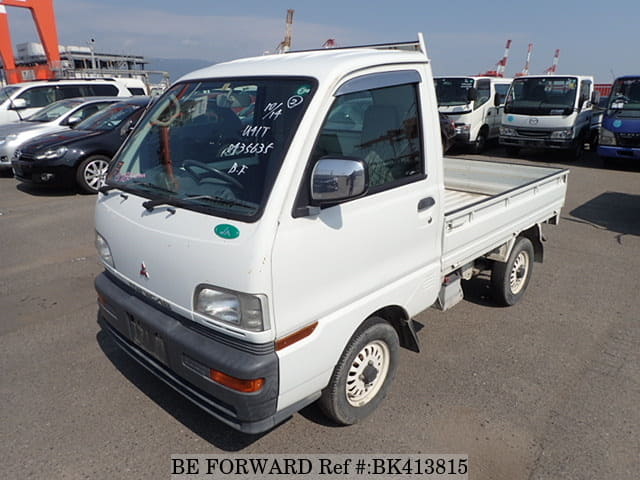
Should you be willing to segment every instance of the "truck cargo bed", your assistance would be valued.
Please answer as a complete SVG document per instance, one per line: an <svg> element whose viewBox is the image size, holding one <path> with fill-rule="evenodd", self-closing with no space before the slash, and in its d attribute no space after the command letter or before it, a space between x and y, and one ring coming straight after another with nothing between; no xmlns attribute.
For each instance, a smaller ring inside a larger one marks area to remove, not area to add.
<svg viewBox="0 0 640 480"><path fill-rule="evenodd" d="M442 269L445 274L495 249L528 228L558 216L566 194L568 170L549 167L543 167L445 157L444 162L445 190L445 210Z"/></svg>

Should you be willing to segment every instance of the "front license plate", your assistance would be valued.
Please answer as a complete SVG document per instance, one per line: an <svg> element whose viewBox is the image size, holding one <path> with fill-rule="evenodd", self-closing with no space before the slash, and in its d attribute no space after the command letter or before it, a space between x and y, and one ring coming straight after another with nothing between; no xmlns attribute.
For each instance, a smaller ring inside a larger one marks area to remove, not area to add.
<svg viewBox="0 0 640 480"><path fill-rule="evenodd" d="M165 365L167 365L167 354L164 340L159 334L151 329L146 325L131 315L129 315L129 327L132 341L148 353Z"/></svg>

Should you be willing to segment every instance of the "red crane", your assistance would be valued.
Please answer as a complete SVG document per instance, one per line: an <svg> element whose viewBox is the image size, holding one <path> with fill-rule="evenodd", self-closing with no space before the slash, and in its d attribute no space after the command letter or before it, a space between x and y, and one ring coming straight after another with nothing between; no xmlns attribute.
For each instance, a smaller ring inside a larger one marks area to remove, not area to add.
<svg viewBox="0 0 640 480"><path fill-rule="evenodd" d="M533 43L529 43L525 65L522 71L517 73L516 72L516 77L520 77L529 75L530 61L533 48Z"/></svg>
<svg viewBox="0 0 640 480"><path fill-rule="evenodd" d="M548 75L554 74L556 73L559 60L560 53L560 49L556 49L554 55L552 65L545 70L544 73Z"/></svg>
<svg viewBox="0 0 640 480"><path fill-rule="evenodd" d="M507 40L507 41L503 58L496 63L496 69L488 71L480 75L484 76L499 77L503 77L504 73L508 60L509 51L511 46L512 40L511 39Z"/></svg>
<svg viewBox="0 0 640 480"><path fill-rule="evenodd" d="M11 84L34 79L47 79L55 77L54 72L60 65L60 58L58 36L53 0L0 0L0 57L3 63L7 82ZM43 65L31 67L16 67L7 14L5 6L26 8L30 10L47 58L47 65Z"/></svg>

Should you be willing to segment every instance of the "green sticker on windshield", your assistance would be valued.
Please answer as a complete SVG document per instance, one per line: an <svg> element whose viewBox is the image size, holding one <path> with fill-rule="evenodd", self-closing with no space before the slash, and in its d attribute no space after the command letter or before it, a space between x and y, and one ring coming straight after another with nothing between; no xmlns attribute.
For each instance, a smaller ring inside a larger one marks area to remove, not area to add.
<svg viewBox="0 0 640 480"><path fill-rule="evenodd" d="M214 232L220 237L226 239L234 239L240 236L240 232L237 228L232 225L226 224L221 224L214 227Z"/></svg>
<svg viewBox="0 0 640 480"><path fill-rule="evenodd" d="M307 85L302 85L304 86L299 87L297 91L296 92L297 95L303 96L309 94L311 90L311 86Z"/></svg>

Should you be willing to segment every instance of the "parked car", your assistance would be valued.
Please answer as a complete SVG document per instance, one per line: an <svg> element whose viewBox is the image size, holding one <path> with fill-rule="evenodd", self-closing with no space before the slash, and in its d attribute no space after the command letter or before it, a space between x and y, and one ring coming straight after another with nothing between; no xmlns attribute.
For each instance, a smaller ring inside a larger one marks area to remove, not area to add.
<svg viewBox="0 0 640 480"><path fill-rule="evenodd" d="M57 80L26 82L18 84L8 85L0 89L0 124L21 120L32 115L42 108L56 101L68 98L96 96L109 96L128 97L132 95L131 90L121 81L114 79L76 79L74 80Z"/></svg>
<svg viewBox="0 0 640 480"><path fill-rule="evenodd" d="M456 130L455 123L446 115L439 113L440 124L443 153L445 153L453 146L456 135Z"/></svg>
<svg viewBox="0 0 640 480"><path fill-rule="evenodd" d="M71 99L61 100L46 107L22 121L8 123L0 126L0 171L11 169L11 161L16 149L26 142L39 135L67 130L105 107L123 99L118 97L80 97Z"/></svg>
<svg viewBox="0 0 640 480"><path fill-rule="evenodd" d="M111 105L80 123L72 130L39 136L22 145L15 153L12 162L15 177L22 182L38 184L70 186L76 184L83 192L96 193L101 185L111 159L131 130L150 101L149 97L136 96Z"/></svg>

